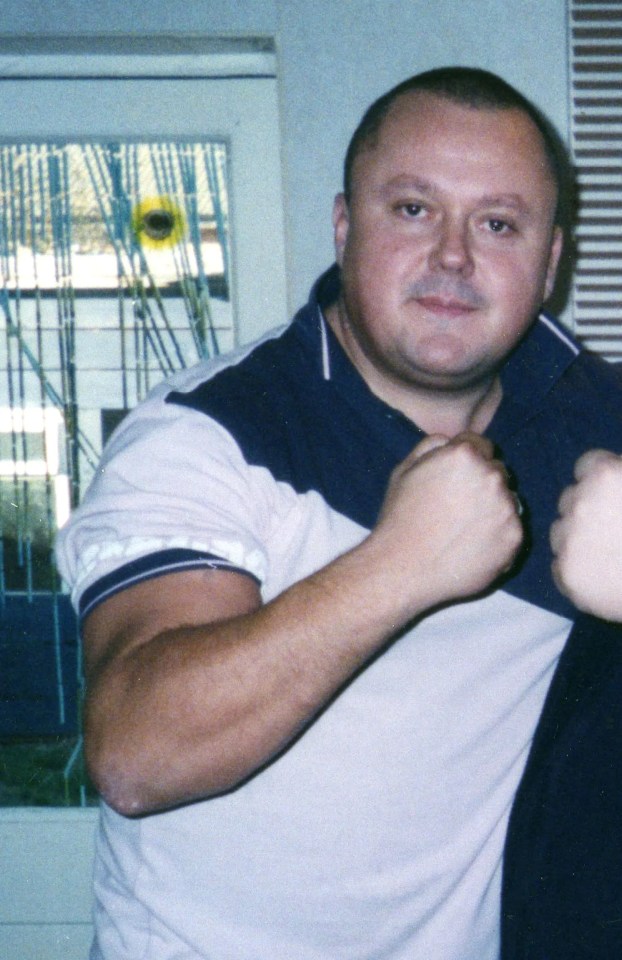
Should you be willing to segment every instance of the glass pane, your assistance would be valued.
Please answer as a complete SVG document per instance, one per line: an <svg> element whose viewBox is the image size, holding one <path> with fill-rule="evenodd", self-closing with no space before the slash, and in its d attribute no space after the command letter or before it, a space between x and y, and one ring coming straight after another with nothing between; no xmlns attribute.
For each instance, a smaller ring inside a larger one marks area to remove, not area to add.
<svg viewBox="0 0 622 960"><path fill-rule="evenodd" d="M56 533L87 487L106 440L128 410L168 374L233 346L226 144L222 142L18 144L0 147L0 524L0 603L4 628L0 646L0 798L0 804L87 802L92 795L81 768L80 727L81 668L75 619L55 573L51 552Z"/></svg>

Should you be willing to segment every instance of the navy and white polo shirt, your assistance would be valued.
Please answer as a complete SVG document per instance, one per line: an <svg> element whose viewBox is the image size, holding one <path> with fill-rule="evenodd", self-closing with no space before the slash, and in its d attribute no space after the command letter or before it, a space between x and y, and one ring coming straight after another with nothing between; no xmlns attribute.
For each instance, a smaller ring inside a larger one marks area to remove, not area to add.
<svg viewBox="0 0 622 960"><path fill-rule="evenodd" d="M578 455L595 445L620 451L622 428L619 379L608 366L584 353L553 319L542 316L508 360L502 374L504 398L487 432L510 471L525 508L526 546L513 573L484 597L450 606L423 619L357 676L301 737L260 773L229 794L136 821L122 819L104 805L96 865L97 939L94 958L234 957L238 960L354 960L441 957L445 960L497 960L499 949L501 868L508 818L552 676L575 614L551 582L548 531ZM88 495L58 539L59 566L83 615L107 597L148 577L201 566L236 569L257 579L266 601L362 540L375 523L391 471L422 438L417 426L372 395L324 322L320 307L336 295L336 269L320 279L309 303L289 326L235 357L194 368L161 387L120 425Z"/></svg>

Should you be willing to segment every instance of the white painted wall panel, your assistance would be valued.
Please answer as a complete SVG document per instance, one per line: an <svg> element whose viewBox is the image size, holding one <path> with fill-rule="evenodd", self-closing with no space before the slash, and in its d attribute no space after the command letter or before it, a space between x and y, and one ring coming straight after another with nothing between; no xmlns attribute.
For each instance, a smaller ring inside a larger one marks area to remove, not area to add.
<svg viewBox="0 0 622 960"><path fill-rule="evenodd" d="M3 960L85 960L91 937L91 881L95 830L98 814L97 809L16 808L0 810L0 955Z"/></svg>

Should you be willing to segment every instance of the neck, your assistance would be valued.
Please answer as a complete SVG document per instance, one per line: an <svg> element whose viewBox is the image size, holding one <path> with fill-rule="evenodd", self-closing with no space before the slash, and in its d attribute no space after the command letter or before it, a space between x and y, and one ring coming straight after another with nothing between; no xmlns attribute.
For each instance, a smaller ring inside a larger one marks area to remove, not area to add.
<svg viewBox="0 0 622 960"><path fill-rule="evenodd" d="M441 390L429 390L410 387L408 396L382 397L411 419L427 434L442 434L450 438L467 431L481 434L485 431L492 419L501 401L502 391L500 379L496 376L484 384L479 384L475 387L449 393Z"/></svg>
<svg viewBox="0 0 622 960"><path fill-rule="evenodd" d="M428 385L379 372L374 364L366 355L349 329L348 325L340 322L339 308L335 305L326 309L325 316L346 353L373 393L391 406L405 415L427 434L442 434L448 437L453 437L465 431L483 433L489 424L502 399L502 387L498 376L494 374L487 378L459 388Z"/></svg>

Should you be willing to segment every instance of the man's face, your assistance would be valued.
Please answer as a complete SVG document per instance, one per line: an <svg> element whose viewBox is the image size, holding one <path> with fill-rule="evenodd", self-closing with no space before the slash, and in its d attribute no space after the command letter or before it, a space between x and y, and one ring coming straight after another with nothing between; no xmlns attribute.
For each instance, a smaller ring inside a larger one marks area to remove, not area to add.
<svg viewBox="0 0 622 960"><path fill-rule="evenodd" d="M346 348L373 390L385 398L407 385L443 391L467 388L491 379L503 359L525 333L552 286L561 247L561 232L553 226L556 190L536 125L519 110L472 109L429 94L415 93L399 97L383 122L376 145L362 151L354 162L352 198L348 206L341 195L335 199L334 220L337 259L342 268L343 288L340 322Z"/></svg>

